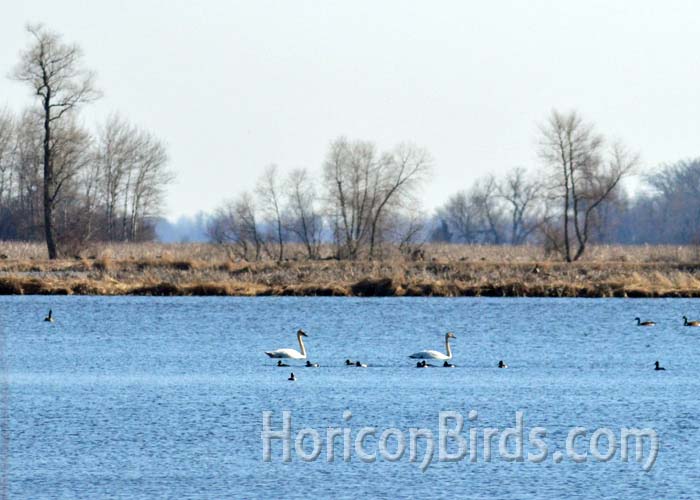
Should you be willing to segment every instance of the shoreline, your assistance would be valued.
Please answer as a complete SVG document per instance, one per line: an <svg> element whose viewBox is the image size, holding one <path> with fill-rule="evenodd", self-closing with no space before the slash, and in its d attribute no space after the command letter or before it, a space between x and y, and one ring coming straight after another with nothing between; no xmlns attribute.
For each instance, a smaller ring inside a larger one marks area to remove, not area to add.
<svg viewBox="0 0 700 500"><path fill-rule="evenodd" d="M634 298L700 298L700 262L605 262L587 261L567 264L557 261L488 262L482 261L329 261L246 262L158 259L131 259L116 260L100 259L28 260L0 260L0 295L211 296L327 296L350 297L531 297Z"/></svg>

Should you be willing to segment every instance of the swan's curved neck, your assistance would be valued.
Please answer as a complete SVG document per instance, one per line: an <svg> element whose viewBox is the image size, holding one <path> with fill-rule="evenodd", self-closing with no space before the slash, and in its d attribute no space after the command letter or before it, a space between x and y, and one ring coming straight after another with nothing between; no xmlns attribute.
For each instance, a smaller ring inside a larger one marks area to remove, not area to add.
<svg viewBox="0 0 700 500"><path fill-rule="evenodd" d="M448 357L448 359L450 359L452 358L452 354L451 347L449 341L449 336L446 336L445 340L446 344L446 353Z"/></svg>
<svg viewBox="0 0 700 500"><path fill-rule="evenodd" d="M305 347L303 342L301 333L299 333L297 334L299 345L300 345L300 349L302 356L306 357L306 352Z"/></svg>

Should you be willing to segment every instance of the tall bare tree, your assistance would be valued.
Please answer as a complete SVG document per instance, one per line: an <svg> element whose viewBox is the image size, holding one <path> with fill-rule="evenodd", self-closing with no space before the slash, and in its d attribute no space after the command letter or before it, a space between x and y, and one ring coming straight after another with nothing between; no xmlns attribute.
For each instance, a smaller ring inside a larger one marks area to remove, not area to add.
<svg viewBox="0 0 700 500"><path fill-rule="evenodd" d="M0 206L5 206L7 201L12 198L13 184L13 169L15 161L16 144L15 139L15 119L12 113L6 108L0 108Z"/></svg>
<svg viewBox="0 0 700 500"><path fill-rule="evenodd" d="M567 113L561 113L555 110L541 129L540 155L550 170L549 198L560 205L561 224L549 229L546 233L552 245L563 255L567 262L578 260L583 254L590 237L592 227L595 223L597 211L603 202L610 197L621 181L634 167L639 159L618 143L607 147L603 136L597 133L592 125L587 123L574 111Z"/></svg>
<svg viewBox="0 0 700 500"><path fill-rule="evenodd" d="M210 238L216 243L229 245L228 248L233 249L234 254L238 257L245 260L259 260L264 249L265 242L259 226L257 211L254 201L254 197L248 192L244 192L231 201L219 208L209 224L208 231Z"/></svg>
<svg viewBox="0 0 700 500"><path fill-rule="evenodd" d="M369 247L369 257L373 256L382 224L390 210L401 207L404 200L413 194L430 169L430 157L426 150L410 145L400 145L390 153L380 154L373 143L366 141L357 141L351 142L344 138L339 138L331 144L323 169L329 212L336 239L339 245L340 256L352 259L357 258L362 247Z"/></svg>
<svg viewBox="0 0 700 500"><path fill-rule="evenodd" d="M323 220L321 212L318 206L318 199L316 190L311 176L306 169L296 169L289 174L286 184L287 210L289 219L287 224L291 233L295 236L304 244L309 259L319 259L323 227Z"/></svg>
<svg viewBox="0 0 700 500"><path fill-rule="evenodd" d="M525 243L528 238L537 228L542 220L541 207L539 202L543 185L536 180L528 178L527 171L521 167L516 167L507 173L506 177L499 183L498 190L499 196L506 205L510 221L510 244L519 245Z"/></svg>
<svg viewBox="0 0 700 500"><path fill-rule="evenodd" d="M267 225L271 228L272 237L278 249L277 256L277 260L281 262L284 258L285 226L283 212L283 187L281 178L277 166L273 164L267 167L258 181L256 192L259 202L260 209Z"/></svg>
<svg viewBox="0 0 700 500"><path fill-rule="evenodd" d="M141 223L159 215L162 207L164 192L167 185L171 183L174 177L172 173L167 169L168 157L164 144L148 132L138 132L136 156L130 172L129 190L127 192L127 197L130 202L129 210L124 216L129 218L127 239L132 241L144 239L144 232Z"/></svg>
<svg viewBox="0 0 700 500"><path fill-rule="evenodd" d="M401 144L394 149L392 153L384 156L378 165L375 182L375 198L374 207L371 211L371 224L369 248L369 257L373 258L377 241L378 230L383 219L388 211L399 206L407 199L412 197L414 190L427 176L431 170L432 159L427 150L410 144ZM411 225L412 230L408 232L413 235L418 229L413 230L415 226ZM412 216L410 220L415 220Z"/></svg>
<svg viewBox="0 0 700 500"><path fill-rule="evenodd" d="M477 237L479 230L477 223L477 215L466 191L462 190L450 196L444 206L438 210L438 216L445 224L450 234L455 236L460 242L467 243L472 243L477 241Z"/></svg>
<svg viewBox="0 0 700 500"><path fill-rule="evenodd" d="M55 178L52 145L52 134L55 123L76 110L81 105L92 101L99 97L94 82L94 73L82 66L82 51L78 45L64 43L61 36L39 25L28 25L26 29L32 40L30 46L21 53L20 60L12 75L17 80L27 84L39 100L41 106L43 122L43 183L44 229L49 259L55 259L58 255L53 225L53 201L61 183Z"/></svg>

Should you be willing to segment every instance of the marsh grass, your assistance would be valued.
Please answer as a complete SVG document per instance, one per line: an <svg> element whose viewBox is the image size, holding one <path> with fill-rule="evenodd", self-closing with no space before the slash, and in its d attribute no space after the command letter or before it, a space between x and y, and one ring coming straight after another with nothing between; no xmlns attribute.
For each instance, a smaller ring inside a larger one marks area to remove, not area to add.
<svg viewBox="0 0 700 500"><path fill-rule="evenodd" d="M617 297L700 296L700 254L695 246L594 246L582 261L569 264L545 257L541 248L533 246L425 245L426 259L415 261L402 256L396 248L385 248L383 260L340 261L329 259L331 248L323 249L326 259L311 261L303 259L303 249L291 244L287 250L288 260L279 263L269 259L253 262L233 260L224 247L206 244L98 244L79 255L48 262L43 245L23 242L0 242L0 290L0 294L171 295L250 295L387 296L530 296Z"/></svg>

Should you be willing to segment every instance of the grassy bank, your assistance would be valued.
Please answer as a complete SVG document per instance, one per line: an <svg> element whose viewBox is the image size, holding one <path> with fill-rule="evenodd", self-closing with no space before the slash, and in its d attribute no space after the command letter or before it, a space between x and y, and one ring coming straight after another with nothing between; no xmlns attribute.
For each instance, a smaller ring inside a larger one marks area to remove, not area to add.
<svg viewBox="0 0 700 500"><path fill-rule="evenodd" d="M3 243L0 247L0 294L45 294L186 296L191 295L284 296L530 296L553 297L700 297L700 258L697 247L594 247L585 260L571 264L547 258L538 247L500 247L453 245L427 245L424 260L414 261L394 254L381 261L302 260L294 247L289 249L290 260L279 263L269 260L251 263L234 259L221 247L197 244L161 245L154 244L108 245L93 248L84 255L56 261L47 261L42 245Z"/></svg>

